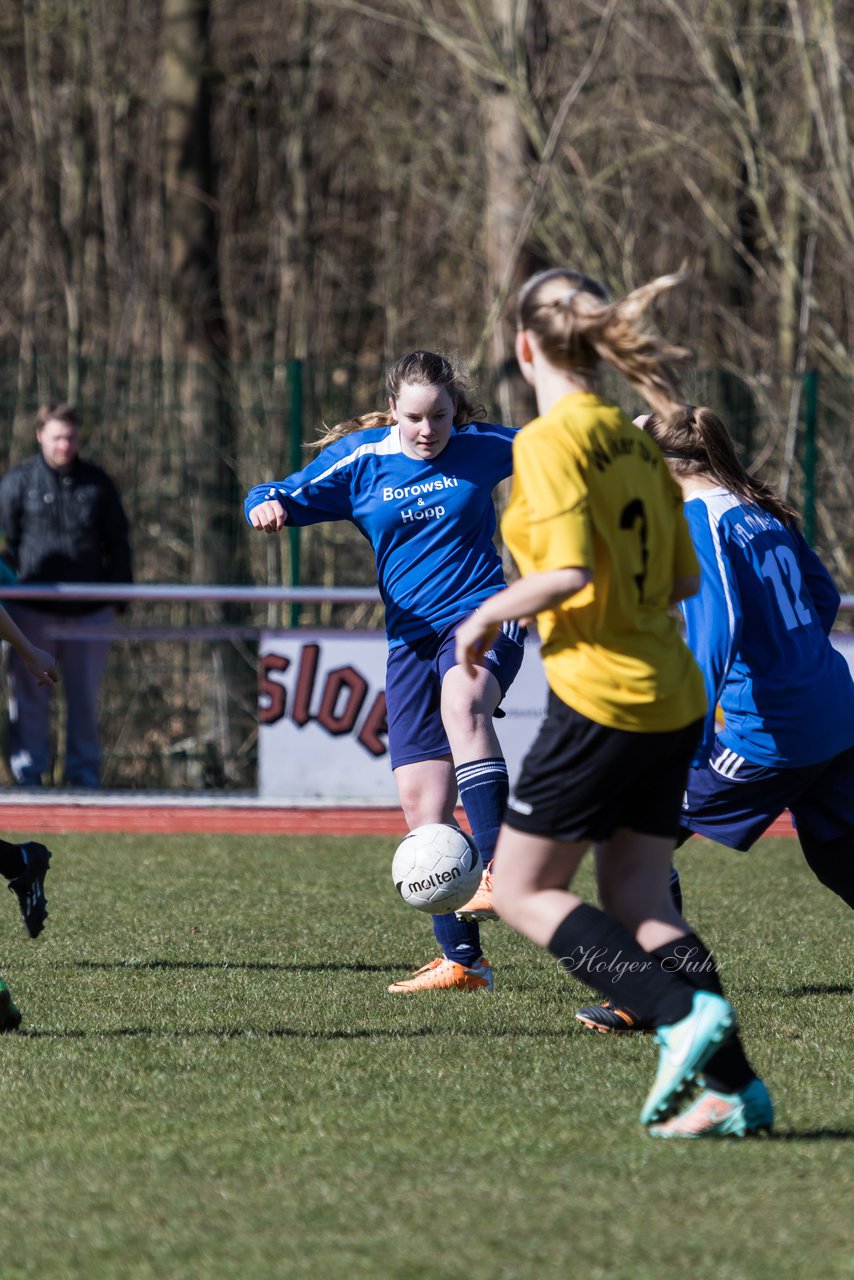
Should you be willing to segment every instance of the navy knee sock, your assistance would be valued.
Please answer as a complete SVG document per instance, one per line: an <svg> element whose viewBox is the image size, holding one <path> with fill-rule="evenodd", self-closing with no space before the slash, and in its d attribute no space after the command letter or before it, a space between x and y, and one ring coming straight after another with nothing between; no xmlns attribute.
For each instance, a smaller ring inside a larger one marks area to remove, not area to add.
<svg viewBox="0 0 854 1280"><path fill-rule="evenodd" d="M452 911L450 914L432 916L434 934L446 958L467 967L482 956L479 927L476 921L460 921Z"/></svg>
<svg viewBox="0 0 854 1280"><path fill-rule="evenodd" d="M509 782L506 764L502 756L470 762L459 766L455 770L459 794L484 867L492 860L509 793ZM478 922L458 920L454 913L433 917L434 934L447 958L467 966L482 955Z"/></svg>
<svg viewBox="0 0 854 1280"><path fill-rule="evenodd" d="M485 868L492 859L509 794L509 781L506 763L502 757L473 761L456 767L455 772L461 802L465 810L474 839Z"/></svg>
<svg viewBox="0 0 854 1280"><path fill-rule="evenodd" d="M683 899L681 889L681 883L679 875L675 867L671 867L669 887L672 901L677 911L682 915Z"/></svg>

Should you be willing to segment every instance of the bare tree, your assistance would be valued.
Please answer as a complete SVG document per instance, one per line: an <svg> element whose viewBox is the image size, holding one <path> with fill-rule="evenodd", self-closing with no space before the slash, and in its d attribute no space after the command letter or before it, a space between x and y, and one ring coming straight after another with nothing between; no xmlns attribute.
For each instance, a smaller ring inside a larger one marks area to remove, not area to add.
<svg viewBox="0 0 854 1280"><path fill-rule="evenodd" d="M186 450L187 505L190 513L192 582L203 583L234 581L239 575L236 527L239 495L236 483L236 452L229 383L228 344L221 301L215 167L212 155L210 10L205 0L163 0L163 175L169 255L171 294L166 300L164 339L174 367L176 405ZM234 672L225 670L223 649L211 648L213 668L202 704L201 737L218 748L224 761L230 760L232 749L228 694ZM223 607L210 602L205 608L210 621L220 621L229 615Z"/></svg>

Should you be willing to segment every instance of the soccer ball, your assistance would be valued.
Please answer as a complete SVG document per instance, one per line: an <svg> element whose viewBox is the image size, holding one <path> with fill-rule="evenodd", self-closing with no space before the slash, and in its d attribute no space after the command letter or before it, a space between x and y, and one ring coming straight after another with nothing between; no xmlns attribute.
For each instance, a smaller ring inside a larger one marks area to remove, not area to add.
<svg viewBox="0 0 854 1280"><path fill-rule="evenodd" d="M418 910L434 914L448 914L459 909L471 898L479 884L482 870L481 858L473 840L457 826L433 823L414 828L400 843L393 857L392 876L395 886L404 902Z"/></svg>

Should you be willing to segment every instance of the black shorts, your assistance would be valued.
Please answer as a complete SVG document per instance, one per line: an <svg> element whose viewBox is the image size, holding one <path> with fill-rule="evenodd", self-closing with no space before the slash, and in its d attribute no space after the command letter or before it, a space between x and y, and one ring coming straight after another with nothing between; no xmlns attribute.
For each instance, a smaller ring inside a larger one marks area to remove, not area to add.
<svg viewBox="0 0 854 1280"><path fill-rule="evenodd" d="M603 726L578 713L550 691L547 714L538 735L523 762L521 773L507 806L505 825L525 833L571 842L607 840L619 827L662 838L676 838L687 774L703 726L702 719L678 730L654 733L626 731Z"/></svg>

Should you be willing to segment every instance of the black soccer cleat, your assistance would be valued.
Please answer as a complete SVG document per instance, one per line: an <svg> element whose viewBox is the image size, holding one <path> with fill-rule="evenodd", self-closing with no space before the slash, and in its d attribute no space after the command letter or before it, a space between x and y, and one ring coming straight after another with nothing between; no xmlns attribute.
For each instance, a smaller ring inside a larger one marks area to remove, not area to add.
<svg viewBox="0 0 854 1280"><path fill-rule="evenodd" d="M35 938L42 932L47 914L47 902L44 892L44 879L49 868L51 853L44 845L34 842L28 842L19 846L25 863L23 870L9 881L9 887L17 896L24 925L30 937Z"/></svg>
<svg viewBox="0 0 854 1280"><path fill-rule="evenodd" d="M644 1021L633 1011L624 1006L617 1006L613 1001L606 999L599 1005L583 1007L574 1016L587 1027L600 1033L615 1033L644 1032L653 1030L652 1025Z"/></svg>
<svg viewBox="0 0 854 1280"><path fill-rule="evenodd" d="M15 1004L4 981L0 978L0 1033L17 1030L20 1025L22 1018L21 1012Z"/></svg>

